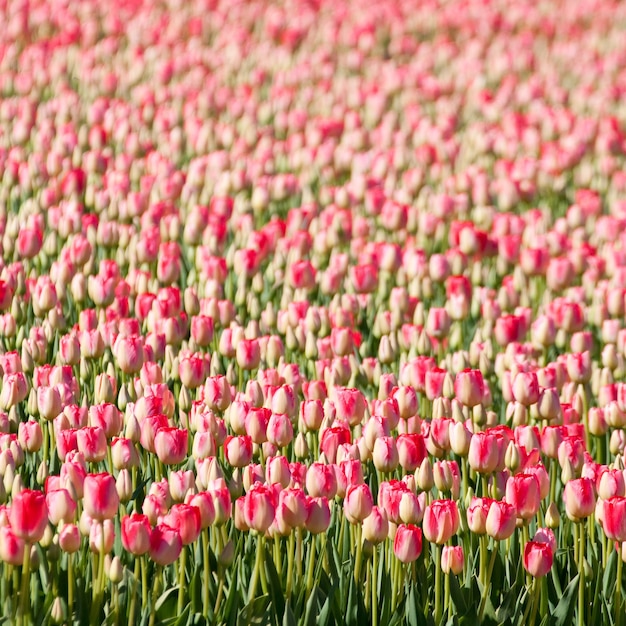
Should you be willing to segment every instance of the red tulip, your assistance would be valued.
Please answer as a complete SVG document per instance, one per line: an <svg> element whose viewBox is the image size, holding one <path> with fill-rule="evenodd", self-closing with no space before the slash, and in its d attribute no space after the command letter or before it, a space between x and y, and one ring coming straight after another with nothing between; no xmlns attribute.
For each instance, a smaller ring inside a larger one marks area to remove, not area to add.
<svg viewBox="0 0 626 626"><path fill-rule="evenodd" d="M95 520L113 519L117 512L119 505L119 497L116 490L115 479L109 473L101 473L97 474L90 474L85 477L84 482L83 506L87 514Z"/></svg>
<svg viewBox="0 0 626 626"><path fill-rule="evenodd" d="M313 534L319 534L326 531L330 523L331 515L328 501L326 497L309 497L307 500L307 517L305 526L308 531Z"/></svg>
<svg viewBox="0 0 626 626"><path fill-rule="evenodd" d="M12 528L7 526L0 526L0 560L11 565L20 566L23 564L24 554L24 549L30 549L30 547L26 547L24 539L14 532Z"/></svg>
<svg viewBox="0 0 626 626"><path fill-rule="evenodd" d="M45 495L40 491L24 489L13 498L9 511L9 519L12 531L18 537L22 539L29 544L37 543L43 536L48 522L48 512Z"/></svg>

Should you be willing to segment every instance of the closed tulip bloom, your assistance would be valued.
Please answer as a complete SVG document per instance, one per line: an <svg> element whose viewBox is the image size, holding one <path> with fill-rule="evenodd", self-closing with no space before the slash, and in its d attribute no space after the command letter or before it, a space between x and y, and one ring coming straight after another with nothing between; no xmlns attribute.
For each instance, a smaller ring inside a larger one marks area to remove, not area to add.
<svg viewBox="0 0 626 626"><path fill-rule="evenodd" d="M626 498L616 496L605 501L603 505L603 517L602 522L605 534L610 540L622 543L626 540Z"/></svg>
<svg viewBox="0 0 626 626"><path fill-rule="evenodd" d="M9 519L10 525L14 534L29 544L34 544L41 540L45 531L48 521L48 512L45 495L41 492L35 490L25 489L13 497L9 511Z"/></svg>
<svg viewBox="0 0 626 626"><path fill-rule="evenodd" d="M267 459L266 468L266 482L270 485L277 484L284 488L288 487L291 481L289 463L286 457L282 456L274 456Z"/></svg>
<svg viewBox="0 0 626 626"><path fill-rule="evenodd" d="M298 488L288 488L280 491L279 496L279 505L281 508L282 516L287 525L293 528L301 528L305 525L308 513L307 508L307 497L302 489Z"/></svg>
<svg viewBox="0 0 626 626"><path fill-rule="evenodd" d="M246 414L244 422L246 434L251 438L253 443L261 444L267 441L267 431L270 418L272 414L270 410L266 408L262 408L250 407Z"/></svg>
<svg viewBox="0 0 626 626"><path fill-rule="evenodd" d="M168 480L169 488L171 499L175 502L182 502L189 491L195 488L196 478L194 472L190 470L171 471Z"/></svg>
<svg viewBox="0 0 626 626"><path fill-rule="evenodd" d="M205 374L207 369L207 363L205 359L198 356L189 356L188 358L179 358L179 376L183 386L189 389L195 389L203 385L205 381Z"/></svg>
<svg viewBox="0 0 626 626"><path fill-rule="evenodd" d="M27 422L20 422L18 426L18 440L22 448L26 451L32 453L38 452L41 448L43 441L43 435L41 425L37 422L32 420Z"/></svg>
<svg viewBox="0 0 626 626"><path fill-rule="evenodd" d="M259 343L257 339L249 339L241 338L237 344L236 351L236 361L240 368L250 371L258 368L261 356Z"/></svg>
<svg viewBox="0 0 626 626"><path fill-rule="evenodd" d="M114 345L113 350L115 356L119 367L126 374L137 374L141 369L145 359L145 355L143 338L139 336L131 336L125 337L120 335Z"/></svg>
<svg viewBox="0 0 626 626"><path fill-rule="evenodd" d="M486 533L490 536L499 541L507 539L512 536L516 528L517 512L515 506L509 503L502 501L493 501L489 509L486 521Z"/></svg>
<svg viewBox="0 0 626 626"><path fill-rule="evenodd" d="M225 376L220 375L207 378L203 390L203 399L208 408L214 411L225 411L231 403L231 389Z"/></svg>
<svg viewBox="0 0 626 626"><path fill-rule="evenodd" d="M252 459L253 449L252 439L247 436L235 436L237 437L228 436L224 442L224 451L227 462L234 467L244 467L250 463Z"/></svg>
<svg viewBox="0 0 626 626"><path fill-rule="evenodd" d="M328 499L325 497L309 497L307 500L307 517L305 525L306 529L312 534L319 534L325 532L328 528L330 523L331 515Z"/></svg>
<svg viewBox="0 0 626 626"><path fill-rule="evenodd" d="M399 455L395 439L392 437L381 437L376 439L372 454L374 464L377 470L388 473L396 469L399 462Z"/></svg>
<svg viewBox="0 0 626 626"><path fill-rule="evenodd" d="M111 454L114 468L118 470L131 468L139 466L139 456L132 440L119 437L121 438L114 438L111 443Z"/></svg>
<svg viewBox="0 0 626 626"><path fill-rule="evenodd" d="M495 434L488 431L477 432L471 437L468 454L468 462L471 468L478 473L487 474L493 473L496 469L498 465L499 456L498 443Z"/></svg>
<svg viewBox="0 0 626 626"><path fill-rule="evenodd" d="M106 473L90 474L85 477L84 484L83 503L84 509L89 516L95 520L113 519L117 512L119 505L119 497L116 488L115 479L110 474Z"/></svg>
<svg viewBox="0 0 626 626"><path fill-rule="evenodd" d="M345 426L335 426L323 430L320 443L320 450L329 462L335 463L337 459L337 453L339 446L351 443L351 431Z"/></svg>
<svg viewBox="0 0 626 626"><path fill-rule="evenodd" d="M76 515L77 505L67 489L62 488L49 491L46 494L46 503L48 510L48 517L53 526L57 526L61 521L68 523L74 521Z"/></svg>
<svg viewBox="0 0 626 626"><path fill-rule="evenodd" d="M107 452L107 442L105 433L103 429L98 427L85 427L76 431L76 438L78 450L83 454L86 461L94 463L98 463L106 458Z"/></svg>
<svg viewBox="0 0 626 626"><path fill-rule="evenodd" d="M626 485L623 471L618 469L608 469L602 473L598 482L598 495L601 499L606 500L613 497L618 496L622 497L626 495Z"/></svg>
<svg viewBox="0 0 626 626"><path fill-rule="evenodd" d="M535 403L539 400L539 386L536 373L534 372L518 372L513 381L513 394L516 401L527 407L528 407Z"/></svg>
<svg viewBox="0 0 626 626"><path fill-rule="evenodd" d="M0 526L0 560L5 563L15 566L20 566L23 564L25 545L24 539L14 532L12 528L8 526Z"/></svg>
<svg viewBox="0 0 626 626"><path fill-rule="evenodd" d="M348 423L351 426L361 423L365 415L366 403L365 397L360 390L351 388L335 388L334 392L335 396L333 402L337 412L337 418Z"/></svg>
<svg viewBox="0 0 626 626"><path fill-rule="evenodd" d="M591 515L594 511L596 503L593 480L589 478L580 478L571 480L566 483L563 496L567 515L572 521L579 521Z"/></svg>
<svg viewBox="0 0 626 626"><path fill-rule="evenodd" d="M123 423L123 415L119 409L112 403L103 403L98 405L92 405L89 409L88 413L89 425L92 427L98 427L102 428L108 440L118 435L122 429Z"/></svg>
<svg viewBox="0 0 626 626"><path fill-rule="evenodd" d="M402 434L397 437L396 441L399 463L405 472L414 472L421 464L424 459L427 455L426 445L422 434L414 433L416 434Z"/></svg>
<svg viewBox="0 0 626 626"><path fill-rule="evenodd" d="M275 445L279 447L285 447L292 441L294 433L293 432L293 427L287 414L282 414L272 413L268 422L267 431L267 440Z"/></svg>
<svg viewBox="0 0 626 626"><path fill-rule="evenodd" d="M402 524L398 526L394 539L393 547L395 556L403 563L410 563L418 559L422 551L422 530L418 527L411 524Z"/></svg>
<svg viewBox="0 0 626 626"><path fill-rule="evenodd" d="M152 560L160 566L166 566L175 562L178 558L182 549L182 541L179 531L165 524L161 523L156 526L152 531L150 537L150 548L149 553Z"/></svg>
<svg viewBox="0 0 626 626"><path fill-rule="evenodd" d="M46 386L42 386L37 389L37 407L40 415L45 419L49 421L57 417L62 410L62 403L59 391L56 387Z"/></svg>
<svg viewBox="0 0 626 626"><path fill-rule="evenodd" d="M59 545L64 552L71 553L76 552L80 548L81 538L79 527L75 524L64 524L59 532Z"/></svg>
<svg viewBox="0 0 626 626"><path fill-rule="evenodd" d="M462 546L444 546L442 550L441 563L442 571L446 574L452 573L458 576L463 572L464 566L464 554Z"/></svg>
<svg viewBox="0 0 626 626"><path fill-rule="evenodd" d="M387 518L383 510L377 506L373 506L369 516L363 521L362 530L363 538L375 545L382 543L387 538L389 530L389 526Z"/></svg>
<svg viewBox="0 0 626 626"><path fill-rule="evenodd" d="M400 500L398 512L400 521L406 524L418 524L422 522L425 508L425 492L423 492L418 496L412 491L408 490L402 494Z"/></svg>
<svg viewBox="0 0 626 626"><path fill-rule="evenodd" d="M188 430L169 427L162 427L156 433L154 441L155 452L160 461L167 465L175 465L181 463L186 459L188 450Z"/></svg>
<svg viewBox="0 0 626 626"><path fill-rule="evenodd" d="M121 523L121 538L123 547L129 552L137 556L143 555L149 551L150 545L151 526L147 516L139 513L133 513L122 518Z"/></svg>
<svg viewBox="0 0 626 626"><path fill-rule="evenodd" d="M482 403L484 392L484 382L480 370L465 369L457 374L454 383L454 389L455 395L458 401L465 406L471 408Z"/></svg>
<svg viewBox="0 0 626 626"><path fill-rule="evenodd" d="M222 525L231 518L232 512L232 502L229 490L223 486L219 488L210 488L206 490L212 495L215 512L215 525Z"/></svg>
<svg viewBox="0 0 626 626"><path fill-rule="evenodd" d="M91 524L89 530L89 546L91 551L95 553L103 552L108 554L113 548L115 537L115 527L111 519L107 519L100 522L94 520Z"/></svg>
<svg viewBox="0 0 626 626"><path fill-rule="evenodd" d="M535 533L533 537L533 541L547 543L552 549L554 553L557 548L557 541L554 532L551 528L538 528Z"/></svg>
<svg viewBox="0 0 626 626"><path fill-rule="evenodd" d="M535 541L529 541L524 548L523 564L525 569L533 576L537 578L545 576L551 569L553 562L553 551L550 545L546 543Z"/></svg>
<svg viewBox="0 0 626 626"><path fill-rule="evenodd" d="M516 507L518 517L525 520L529 520L535 516L538 511L541 502L539 481L535 475L522 473L512 476L507 480L505 500Z"/></svg>
<svg viewBox="0 0 626 626"><path fill-rule="evenodd" d="M429 542L440 544L444 544L458 531L460 523L459 513L456 502L451 500L435 500L426 507L423 520L423 527L424 535Z"/></svg>
<svg viewBox="0 0 626 626"><path fill-rule="evenodd" d="M591 377L591 356L589 350L581 353L568 353L566 356L566 363L567 373L571 381L578 384L585 383L589 381Z"/></svg>
<svg viewBox="0 0 626 626"><path fill-rule="evenodd" d="M199 537L201 530L201 515L199 509L193 505L183 504L175 504L163 518L163 522L169 526L178 530L183 546L191 544Z"/></svg>
<svg viewBox="0 0 626 626"><path fill-rule="evenodd" d="M306 475L306 487L308 494L312 497L325 497L329 499L334 498L337 492L337 480L335 471L331 466L320 463L313 463L309 468Z"/></svg>
<svg viewBox="0 0 626 626"><path fill-rule="evenodd" d="M197 508L200 513L201 527L203 530L208 528L215 522L215 507L211 494L205 491L203 491L196 494L188 494L185 500L185 504L188 504Z"/></svg>
<svg viewBox="0 0 626 626"><path fill-rule="evenodd" d="M276 512L276 505L273 490L266 486L257 482L243 498L243 509L244 519L249 528L263 534L268 530L274 520Z"/></svg>
<svg viewBox="0 0 626 626"><path fill-rule="evenodd" d="M347 518L351 523L359 523L369 516L373 507L373 499L371 491L368 485L364 484L348 487L344 501L344 511Z"/></svg>

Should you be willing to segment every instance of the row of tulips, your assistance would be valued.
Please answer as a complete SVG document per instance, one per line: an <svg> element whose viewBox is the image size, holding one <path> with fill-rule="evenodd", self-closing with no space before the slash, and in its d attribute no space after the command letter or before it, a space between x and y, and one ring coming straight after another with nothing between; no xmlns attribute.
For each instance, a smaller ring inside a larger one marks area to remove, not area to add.
<svg viewBox="0 0 626 626"><path fill-rule="evenodd" d="M622 570L626 554L626 257L624 253L626 129L623 120L625 4L610 1L510 2L441 1L356 3L349 0L235 3L218 0L117 1L19 0L0 4L0 278L0 593L6 618L19 624L386 624L622 624L624 611Z"/></svg>

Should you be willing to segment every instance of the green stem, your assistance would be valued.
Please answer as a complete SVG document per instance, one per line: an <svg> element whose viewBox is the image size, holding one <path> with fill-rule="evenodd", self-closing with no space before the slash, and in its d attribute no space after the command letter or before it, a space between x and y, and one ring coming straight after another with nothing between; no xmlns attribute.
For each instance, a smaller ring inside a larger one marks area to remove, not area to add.
<svg viewBox="0 0 626 626"><path fill-rule="evenodd" d="M295 537L293 529L289 536L288 541L287 564L287 573L286 592L286 596L290 597L292 589L293 577L293 566L295 546Z"/></svg>
<svg viewBox="0 0 626 626"><path fill-rule="evenodd" d="M71 624L72 622L73 609L74 597L74 581L73 562L74 558L73 554L68 554L68 619Z"/></svg>
<svg viewBox="0 0 626 626"><path fill-rule="evenodd" d="M19 626L28 622L27 618L29 614L30 604L30 596L29 592L30 584L30 556L31 548L30 544L26 542L24 548L22 575L20 597L20 608L17 622Z"/></svg>
<svg viewBox="0 0 626 626"><path fill-rule="evenodd" d="M584 521L578 524L578 537L579 541L578 560L578 568L580 577L579 581L578 598L578 624L581 626L585 623L585 570L584 566L585 554L585 543L586 542Z"/></svg>
<svg viewBox="0 0 626 626"><path fill-rule="evenodd" d="M150 611L149 626L154 626L156 618L156 605L158 598L158 594L159 588L158 581L162 573L163 568L159 565L156 565L155 572L155 578L153 587L152 592L152 601Z"/></svg>
<svg viewBox="0 0 626 626"><path fill-rule="evenodd" d="M148 597L147 565L146 557L141 557L141 567L142 589L142 610L144 610L147 605Z"/></svg>
<svg viewBox="0 0 626 626"><path fill-rule="evenodd" d="M205 615L207 614L209 605L209 590L211 573L210 571L209 548L209 530L206 528L202 534L202 543L204 567L203 601L203 611Z"/></svg>
<svg viewBox="0 0 626 626"><path fill-rule="evenodd" d="M536 579L536 577L533 581L533 589L532 604L533 608L531 613L530 626L534 626L536 622L537 611L539 606L540 600L540 593L543 579Z"/></svg>
<svg viewBox="0 0 626 626"><path fill-rule="evenodd" d="M372 626L378 626L378 597L377 593L378 583L378 546L375 545L373 549L372 572L372 579L371 618Z"/></svg>
<svg viewBox="0 0 626 626"><path fill-rule="evenodd" d="M356 535L356 550L355 567L354 574L355 582L358 586L360 579L362 560L362 554L361 529L361 525L356 525L355 531Z"/></svg>
<svg viewBox="0 0 626 626"><path fill-rule="evenodd" d="M139 558L135 558L134 572L134 576L133 589L130 601L129 613L128 618L128 626L134 626L135 618L136 607L137 587L139 586L140 568L140 563Z"/></svg>
<svg viewBox="0 0 626 626"><path fill-rule="evenodd" d="M441 577L442 573L441 568L441 564L442 546L438 545L435 548L435 624L438 625L441 623L442 614L441 597Z"/></svg>
<svg viewBox="0 0 626 626"><path fill-rule="evenodd" d="M177 607L179 616L182 612L185 598L186 567L187 551L187 547L183 546L180 557L179 564L179 581L178 579L179 587L178 600Z"/></svg>
<svg viewBox="0 0 626 626"><path fill-rule="evenodd" d="M443 610L446 617L446 623L447 623L450 610L450 579L451 573L446 573L444 580L444 603Z"/></svg>
<svg viewBox="0 0 626 626"><path fill-rule="evenodd" d="M309 553L309 559L306 582L306 592L307 598L309 595L313 587L314 574L315 566L316 544L316 537L312 535L311 539L311 543Z"/></svg>
<svg viewBox="0 0 626 626"><path fill-rule="evenodd" d="M616 626L621 626L622 600L622 579L623 561L621 557L621 549L618 554L617 571L615 594L615 602L616 620L615 622Z"/></svg>
<svg viewBox="0 0 626 626"><path fill-rule="evenodd" d="M260 537L256 557L253 573L248 596L248 604L252 601L256 595L256 592L261 569L263 562L263 557L264 541L263 537Z"/></svg>
<svg viewBox="0 0 626 626"><path fill-rule="evenodd" d="M479 608L478 618L478 622L481 622L484 612L488 596L491 577L497 554L498 550L498 546L494 544L494 548L492 551L488 569L483 590L481 601Z"/></svg>

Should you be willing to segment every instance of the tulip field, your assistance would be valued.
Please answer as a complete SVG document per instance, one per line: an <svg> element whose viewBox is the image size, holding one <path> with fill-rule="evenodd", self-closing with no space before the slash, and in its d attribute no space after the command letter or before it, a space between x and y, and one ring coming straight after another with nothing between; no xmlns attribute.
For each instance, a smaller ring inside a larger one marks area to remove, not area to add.
<svg viewBox="0 0 626 626"><path fill-rule="evenodd" d="M626 469L626 3L615 0L138 0L0 0L0 624L144 626L322 626L626 625Z"/></svg>

